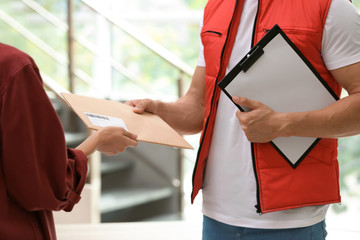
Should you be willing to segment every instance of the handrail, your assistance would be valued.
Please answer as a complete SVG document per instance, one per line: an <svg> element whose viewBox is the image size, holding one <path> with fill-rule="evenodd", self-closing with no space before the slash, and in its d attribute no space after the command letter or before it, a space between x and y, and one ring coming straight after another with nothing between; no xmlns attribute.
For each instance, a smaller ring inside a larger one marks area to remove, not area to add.
<svg viewBox="0 0 360 240"><path fill-rule="evenodd" d="M41 74L43 81L44 86L47 88L56 95L56 97L61 99L63 98L61 94L61 92L69 93L69 91L58 83L53 79L47 75L43 73L41 73Z"/></svg>
<svg viewBox="0 0 360 240"><path fill-rule="evenodd" d="M39 49L43 50L46 54L52 58L57 62L64 66L68 66L68 59L62 55L60 54L46 43L39 38L24 27L11 17L3 11L0 8L0 19L1 19L31 42L36 45ZM81 70L76 68L74 74L85 82L89 84L91 83L91 77Z"/></svg>
<svg viewBox="0 0 360 240"><path fill-rule="evenodd" d="M124 20L116 19L115 17L96 6L88 0L80 0L85 4L99 14L103 15L106 19L116 26L128 33L131 36L169 63L186 75L191 76L193 72L193 69L172 53L154 41L137 30ZM64 66L68 66L69 60L51 47L12 18L10 16L0 9L0 18L10 26L45 52L45 53ZM66 31L68 30L68 25L49 12L33 0L22 0L24 4L25 4L36 12L46 20L61 30ZM111 66L129 79L137 82L141 82L140 79L115 60L115 59L111 57L108 59ZM96 55L100 55L101 50L93 44L84 38L76 34L73 38L86 48ZM75 76L87 83L90 84L93 79L83 71L79 69L75 69L74 72Z"/></svg>
<svg viewBox="0 0 360 240"><path fill-rule="evenodd" d="M30 8L36 12L51 24L55 26L62 31L67 32L69 29L68 24L64 23L63 21L59 19L39 4L33 0L22 0L24 4L25 4ZM126 68L115 60L115 59L111 57L107 58L107 59L113 68L115 69L120 73L131 80L139 82L141 80ZM102 55L101 54L101 50L100 49L85 38L75 33L74 35L74 39L91 52L98 56Z"/></svg>
<svg viewBox="0 0 360 240"><path fill-rule="evenodd" d="M33 0L23 0L21 1L51 24L56 27L62 31L66 32L69 30L69 26L61 20L59 19L39 4ZM143 82L139 77L134 74L121 64L115 59L110 56L105 58L111 66L121 74L132 81L136 82L145 86L151 85ZM87 49L92 53L97 56L102 56L102 50L98 47L89 41L85 38L78 34L74 33L73 38L76 41ZM91 77L87 76L83 72L77 71L75 75L79 78L85 82L89 84L91 81ZM18 31L23 33L24 29L26 28L22 28L22 29ZM68 64L68 60L67 62L63 62L63 65ZM27 32L25 37L29 35Z"/></svg>
<svg viewBox="0 0 360 240"><path fill-rule="evenodd" d="M40 5L34 1L32 0L21 0L27 5L31 8L38 13L46 20L53 25L57 27L61 30L65 32L67 32L69 28L67 24L66 24L62 21L49 12ZM113 67L118 71L128 78L135 81L139 81L139 78L133 74L123 66L117 62L114 58L109 57L108 59L112 67ZM101 54L101 50L85 38L75 33L74 38L74 39L94 54L99 56Z"/></svg>
<svg viewBox="0 0 360 240"><path fill-rule="evenodd" d="M18 32L26 38L32 42L54 59L62 64L66 63L67 59L52 48L35 35L33 34L28 30L7 14L3 11L0 8L0 19L1 19Z"/></svg>
<svg viewBox="0 0 360 240"><path fill-rule="evenodd" d="M194 70L175 55L150 38L138 31L131 24L124 20L114 16L114 15L100 6L104 4L100 2L102 1L98 1L80 0L85 4L96 12L103 16L110 22L121 29L145 46L179 70L187 75L191 77ZM98 4L93 4L96 2Z"/></svg>
<svg viewBox="0 0 360 240"><path fill-rule="evenodd" d="M46 20L50 23L57 27L59 29L66 32L67 30L68 32L68 26L63 21L59 19L54 15L44 8L39 4L36 2L32 0L22 0L23 3L36 12Z"/></svg>

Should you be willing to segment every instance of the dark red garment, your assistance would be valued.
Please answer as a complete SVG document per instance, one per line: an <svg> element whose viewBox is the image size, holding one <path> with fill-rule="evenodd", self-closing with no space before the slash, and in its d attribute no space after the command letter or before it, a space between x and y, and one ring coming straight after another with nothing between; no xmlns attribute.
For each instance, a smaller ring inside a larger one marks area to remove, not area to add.
<svg viewBox="0 0 360 240"><path fill-rule="evenodd" d="M0 44L0 176L0 240L9 240L56 239L56 236L52 211L57 210L71 211L73 207L80 199L80 194L86 181L87 169L87 159L82 151L66 148L63 129L58 117L43 87L39 71L33 59L26 54L8 45Z"/></svg>

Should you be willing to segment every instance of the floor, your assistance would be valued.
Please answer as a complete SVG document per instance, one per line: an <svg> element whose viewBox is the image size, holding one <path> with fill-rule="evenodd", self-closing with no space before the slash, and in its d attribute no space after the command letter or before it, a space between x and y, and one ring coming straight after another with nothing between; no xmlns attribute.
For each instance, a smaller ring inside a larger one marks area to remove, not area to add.
<svg viewBox="0 0 360 240"><path fill-rule="evenodd" d="M121 240L141 240L145 239L150 240L201 240L201 223L182 221L170 221L168 222L146 222L124 223L87 224L68 224L70 225L63 224L57 225L58 240ZM328 226L328 235L327 240L337 240L341 239L348 240L360 240L360 226L358 230L346 230L334 227L335 226Z"/></svg>
<svg viewBox="0 0 360 240"><path fill-rule="evenodd" d="M201 225L199 229L199 224L193 224L182 221L173 221L169 222L146 222L124 223L107 223L90 225L92 224L66 225L57 225L58 240L121 240L153 240L197 240L201 239Z"/></svg>

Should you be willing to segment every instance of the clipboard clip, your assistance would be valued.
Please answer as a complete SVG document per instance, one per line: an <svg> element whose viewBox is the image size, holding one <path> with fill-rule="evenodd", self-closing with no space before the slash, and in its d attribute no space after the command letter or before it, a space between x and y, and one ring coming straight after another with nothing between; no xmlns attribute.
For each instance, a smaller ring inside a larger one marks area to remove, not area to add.
<svg viewBox="0 0 360 240"><path fill-rule="evenodd" d="M248 54L244 57L240 63L240 66L245 73L263 54L264 52L264 50L258 45L256 46L250 50Z"/></svg>

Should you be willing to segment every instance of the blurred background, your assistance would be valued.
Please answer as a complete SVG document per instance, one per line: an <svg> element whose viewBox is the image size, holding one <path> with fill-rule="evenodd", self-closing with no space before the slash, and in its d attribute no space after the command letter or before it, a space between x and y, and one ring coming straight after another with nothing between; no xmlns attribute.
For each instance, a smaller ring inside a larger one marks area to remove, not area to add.
<svg viewBox="0 0 360 240"><path fill-rule="evenodd" d="M46 90L63 124L69 148L77 146L89 133L83 124L62 101L58 94L63 91L118 101L124 101L137 98L149 98L171 101L183 95L188 87L197 61L199 46L199 27L206 0L101 0L0 0L0 42L14 46L32 56L40 68ZM107 157L98 153L92 156L88 180L81 203L71 214L56 213L56 224L69 224L174 221L190 221L201 223L201 195L191 206L190 199L192 172L196 156L196 150L184 150L151 144L140 143L138 147L112 157ZM327 221L331 231L359 231L357 224L360 214L360 136L340 139L340 178L342 201L341 205L333 205ZM196 149L198 145L199 135L185 137ZM353 0L353 4L360 10L360 0Z"/></svg>

